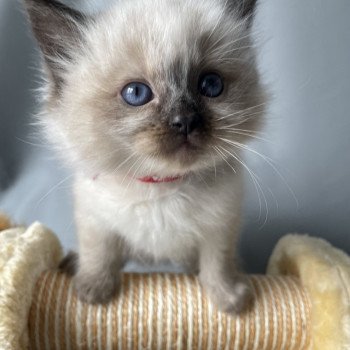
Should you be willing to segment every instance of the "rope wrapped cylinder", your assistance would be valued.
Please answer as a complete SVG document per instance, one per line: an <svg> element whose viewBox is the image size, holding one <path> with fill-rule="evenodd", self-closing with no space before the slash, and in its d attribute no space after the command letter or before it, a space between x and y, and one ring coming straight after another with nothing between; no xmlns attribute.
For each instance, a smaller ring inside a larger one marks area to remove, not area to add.
<svg viewBox="0 0 350 350"><path fill-rule="evenodd" d="M28 228L8 228L10 220L0 216L0 242L0 350L35 349L215 349L272 350L277 349L350 350L350 257L323 240L303 235L287 235L279 241L270 259L267 276L252 276L251 280L255 293L255 305L249 312L238 317L222 314L205 298L196 278L179 275L124 275L122 292L108 306L93 306L80 303L77 299L70 279L54 270L62 257L62 248L56 236L41 224L35 223Z"/></svg>
<svg viewBox="0 0 350 350"><path fill-rule="evenodd" d="M29 332L31 349L192 349L200 349L221 350L225 349L274 350L301 350L308 349L311 343L310 316L310 306L308 298L298 279L292 277L252 276L251 281L254 291L254 304L249 311L239 316L233 316L222 313L206 298L196 278L184 275L156 274L149 275L133 274L124 274L122 282L122 288L118 296L108 305L90 305L80 302L77 298L70 278L58 272L51 271L42 275L37 283L29 317Z"/></svg>

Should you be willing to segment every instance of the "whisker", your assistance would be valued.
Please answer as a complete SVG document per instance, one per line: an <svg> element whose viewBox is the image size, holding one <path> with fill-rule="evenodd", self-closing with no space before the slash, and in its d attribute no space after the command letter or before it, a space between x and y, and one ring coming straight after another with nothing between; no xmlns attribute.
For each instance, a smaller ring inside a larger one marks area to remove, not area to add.
<svg viewBox="0 0 350 350"><path fill-rule="evenodd" d="M214 148L220 156L225 163L232 169L235 174L237 174L237 172L235 168L229 163L225 156L222 152L217 146L213 146Z"/></svg>
<svg viewBox="0 0 350 350"><path fill-rule="evenodd" d="M240 110L237 111L224 116L217 119L215 120L220 121L228 118L239 114L243 114L243 116L246 112L266 105L266 103L260 103L260 104L253 106ZM255 113L259 113L261 111L259 111Z"/></svg>
<svg viewBox="0 0 350 350"><path fill-rule="evenodd" d="M114 169L113 170L112 172L115 173L125 164L134 156L136 155L136 152L133 152L132 154L121 163Z"/></svg>
<svg viewBox="0 0 350 350"><path fill-rule="evenodd" d="M248 122L248 121L261 115L261 112L257 112L255 113L251 113L248 115L244 115L237 117L237 121L236 122L232 124L226 125L226 127L231 127L231 128L239 126Z"/></svg>
<svg viewBox="0 0 350 350"><path fill-rule="evenodd" d="M138 160L138 161L142 160L141 161L134 172L132 173L134 174L129 177L129 181L127 185L124 189L122 196L122 197L126 197L125 196L130 185L134 180L135 182L135 176L137 172L142 165L145 160L144 158L143 160L141 156Z"/></svg>
<svg viewBox="0 0 350 350"><path fill-rule="evenodd" d="M261 141L262 141L273 144L272 143L272 141L266 139L258 136L254 135L254 133L246 132L240 132L235 130L240 130L238 129L225 129L221 128L221 130L223 130L228 133L233 134L241 135L244 136L248 136L254 139ZM223 137L225 136L219 135L216 136L219 137Z"/></svg>
<svg viewBox="0 0 350 350"><path fill-rule="evenodd" d="M38 144L31 142L27 140L25 140L21 138L16 136L15 138L19 141L31 146L43 148L47 148L47 145L43 144Z"/></svg>
<svg viewBox="0 0 350 350"><path fill-rule="evenodd" d="M268 186L266 186L269 192L275 203L276 207L277 213L279 212L279 204L277 199L271 188Z"/></svg>
<svg viewBox="0 0 350 350"><path fill-rule="evenodd" d="M257 151L245 145L238 142L233 141L222 138L218 138L225 142L231 145L240 149L245 150L252 153L256 155L265 161L275 172L285 185L292 196L296 204L297 208L300 206L298 198L297 198L295 193L284 177L274 164L273 160L269 157L260 153Z"/></svg>
<svg viewBox="0 0 350 350"><path fill-rule="evenodd" d="M257 135L266 135L266 133L264 132L259 131L250 129L247 129L235 128L227 126L222 126L224 127L215 128L218 130L231 130L243 132L250 133Z"/></svg>
<svg viewBox="0 0 350 350"><path fill-rule="evenodd" d="M262 227L265 225L268 219L268 215L269 211L266 197L264 192L258 180L259 178L239 157L236 153L232 151L232 152L228 151L225 147L219 146L222 150L239 162L248 172L253 182L255 188L258 195L259 205L259 220L261 219L262 209L262 204L260 194L261 193L263 197L265 205L266 213L264 222Z"/></svg>
<svg viewBox="0 0 350 350"><path fill-rule="evenodd" d="M51 188L46 194L39 199L35 207L35 211L41 203L51 194L57 189L64 183L66 182L74 176L74 174L72 174L66 177L62 180L57 183L57 184L52 187Z"/></svg>
<svg viewBox="0 0 350 350"><path fill-rule="evenodd" d="M150 156L145 157L147 158L143 158L141 162L135 170L132 176L131 177L129 182L124 191L124 193L123 195L124 197L130 185L134 180L135 182L135 177L137 173L143 165L150 157Z"/></svg>
<svg viewBox="0 0 350 350"><path fill-rule="evenodd" d="M155 165L156 160L156 156L158 155L155 155L154 154L152 163L149 167L149 173L148 171L149 176L152 176L153 175L152 172Z"/></svg>
<svg viewBox="0 0 350 350"><path fill-rule="evenodd" d="M121 185L123 185L125 180L128 176L134 167L142 158L141 156L138 156L136 160L134 162L129 168L123 179L121 183Z"/></svg>

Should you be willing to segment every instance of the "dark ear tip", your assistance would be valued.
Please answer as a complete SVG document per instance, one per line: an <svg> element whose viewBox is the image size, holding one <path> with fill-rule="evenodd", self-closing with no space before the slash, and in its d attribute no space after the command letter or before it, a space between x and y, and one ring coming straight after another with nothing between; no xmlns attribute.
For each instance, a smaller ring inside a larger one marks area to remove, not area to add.
<svg viewBox="0 0 350 350"><path fill-rule="evenodd" d="M243 19L247 19L249 23L251 22L254 16L257 5L257 4L260 0L230 0L226 3L232 11L237 15L237 14Z"/></svg>
<svg viewBox="0 0 350 350"><path fill-rule="evenodd" d="M56 0L22 0L34 35L38 42L40 48L43 54L44 61L50 73L52 79L57 86L61 85L62 81L62 75L63 67L60 63L63 59L67 61L72 59L71 54L72 48L77 49L83 39L81 28L88 23L88 18L83 14L78 11L67 6Z"/></svg>
<svg viewBox="0 0 350 350"><path fill-rule="evenodd" d="M23 0L24 4L28 7L30 8L33 7L56 7L56 1L46 0Z"/></svg>
<svg viewBox="0 0 350 350"><path fill-rule="evenodd" d="M244 0L242 1L241 10L242 11L241 13L242 17L253 17L256 9L258 0Z"/></svg>
<svg viewBox="0 0 350 350"><path fill-rule="evenodd" d="M59 2L55 0L23 0L24 2L25 3L30 5L47 6L51 6L55 7L66 6L60 2Z"/></svg>
<svg viewBox="0 0 350 350"><path fill-rule="evenodd" d="M83 14L73 9L58 1L54 0L23 0L29 12L32 10L30 9L41 11L39 10L45 9L54 11L57 13L67 15L72 17L72 18L81 22L85 19L84 18Z"/></svg>

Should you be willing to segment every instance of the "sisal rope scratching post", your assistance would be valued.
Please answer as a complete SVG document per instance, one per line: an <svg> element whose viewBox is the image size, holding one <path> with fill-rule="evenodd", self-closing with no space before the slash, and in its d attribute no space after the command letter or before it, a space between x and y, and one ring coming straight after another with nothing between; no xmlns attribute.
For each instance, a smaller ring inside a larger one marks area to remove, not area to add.
<svg viewBox="0 0 350 350"><path fill-rule="evenodd" d="M341 350L350 349L350 257L323 240L298 235L288 235L279 242L269 262L268 276L250 276L255 295L254 306L247 312L237 317L222 313L207 299L195 277L170 274L155 274L149 275L127 274L123 276L121 293L107 306L86 305L77 300L71 280L55 270L62 256L61 246L55 235L38 222L27 228L10 228L0 233L0 350L36 349L186 349L281 350L296 349L305 350Z"/></svg>
<svg viewBox="0 0 350 350"><path fill-rule="evenodd" d="M251 281L255 294L255 304L249 312L237 317L221 313L203 294L197 278L183 275L155 274L151 275L127 274L123 276L121 295L106 306L93 306L81 303L77 298L72 287L71 280L64 275L52 271L42 275L38 281L29 317L29 331L32 349L61 349L212 349L287 350L308 349L311 341L310 316L310 307L307 295L297 279L290 277L282 277L252 276Z"/></svg>

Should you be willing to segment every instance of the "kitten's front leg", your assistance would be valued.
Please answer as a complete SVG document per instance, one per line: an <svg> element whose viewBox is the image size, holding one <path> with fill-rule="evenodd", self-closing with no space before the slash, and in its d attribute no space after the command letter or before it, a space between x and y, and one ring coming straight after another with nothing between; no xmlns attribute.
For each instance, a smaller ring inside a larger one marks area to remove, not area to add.
<svg viewBox="0 0 350 350"><path fill-rule="evenodd" d="M89 229L85 231L83 227L79 227L79 253L77 274L74 277L74 282L77 293L80 300L90 303L106 303L112 299L116 294L120 286L121 278L121 270L123 266L125 258L125 245L122 239L116 235L112 234L105 234L101 231Z"/></svg>
<svg viewBox="0 0 350 350"><path fill-rule="evenodd" d="M221 311L239 313L247 309L252 301L252 290L248 280L238 272L234 257L234 244L230 239L227 245L213 241L203 242L200 252L200 270L199 279L206 292L211 300Z"/></svg>

